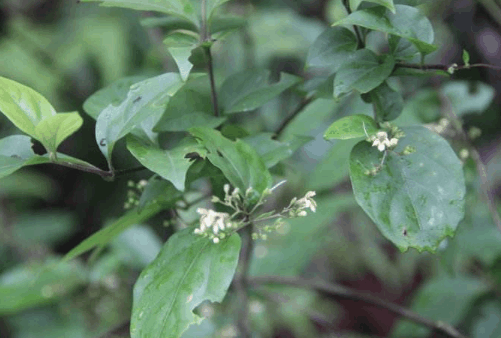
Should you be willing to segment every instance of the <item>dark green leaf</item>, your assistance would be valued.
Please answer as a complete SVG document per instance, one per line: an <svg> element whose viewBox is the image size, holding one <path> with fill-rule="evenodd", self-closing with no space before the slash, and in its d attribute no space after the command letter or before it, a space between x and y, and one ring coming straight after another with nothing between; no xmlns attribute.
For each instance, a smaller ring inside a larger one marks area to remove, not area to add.
<svg viewBox="0 0 501 338"><path fill-rule="evenodd" d="M370 29L398 36L406 39L413 43L422 54L426 55L436 50L436 46L432 45L434 38L433 28L427 17L416 8L404 5L396 5L396 14L393 14L384 7L380 6L373 7L357 11L351 14L347 17L335 23L334 25L356 25Z"/></svg>
<svg viewBox="0 0 501 338"><path fill-rule="evenodd" d="M357 10L360 3L364 1L374 3L383 6L387 8L392 12L395 13L395 7L393 1L394 0L349 0L349 4L351 9L353 12Z"/></svg>
<svg viewBox="0 0 501 338"><path fill-rule="evenodd" d="M165 179L173 183L176 188L181 191L185 191L185 185L186 173L193 162L186 154L194 152L205 158L205 149L201 146L195 143L190 143L186 142L170 150L164 150L150 143L147 143L132 135L127 137L127 148L138 161L147 168L156 173Z"/></svg>
<svg viewBox="0 0 501 338"><path fill-rule="evenodd" d="M0 315L12 314L30 308L36 307L41 305L55 302L85 283L86 282L85 269L75 262L67 263L69 262L61 263L54 259L49 259L45 262L39 262L23 265L19 265L2 273L0 277Z"/></svg>
<svg viewBox="0 0 501 338"><path fill-rule="evenodd" d="M349 139L354 138L367 137L377 132L378 128L376 123L372 117L365 115L350 115L352 116L347 116L340 119L331 124L324 134L324 138L327 140L336 139Z"/></svg>
<svg viewBox="0 0 501 338"><path fill-rule="evenodd" d="M131 86L126 98L119 106L108 105L98 117L96 124L96 140L102 153L104 154L111 168L111 156L115 143L120 139L129 133L137 126L149 118L159 118L171 96L184 84L178 73L174 73L168 73L137 83Z"/></svg>
<svg viewBox="0 0 501 338"><path fill-rule="evenodd" d="M253 148L240 139L234 142L222 136L220 132L212 129L200 127L190 129L190 132L199 142L203 146L208 150L207 157L212 164L220 169L233 186L239 188L242 194L251 186L258 194L251 197L251 202L256 202L260 195L266 188L270 188L272 183L272 178L263 161Z"/></svg>
<svg viewBox="0 0 501 338"><path fill-rule="evenodd" d="M499 319L501 316L501 309L499 303L496 301L492 300L482 307L480 311L481 313L481 318L475 322L472 338L493 338L501 336L501 323Z"/></svg>
<svg viewBox="0 0 501 338"><path fill-rule="evenodd" d="M358 43L355 34L351 31L343 27L330 27L320 35L311 46L308 53L306 64L307 67L328 67L332 72L336 72L344 62L346 62L357 49Z"/></svg>
<svg viewBox="0 0 501 338"><path fill-rule="evenodd" d="M370 97L373 104L376 115L378 119L378 122L389 121L396 119L402 113L404 102L401 94L397 91L390 87L386 81L379 86L373 90L369 92Z"/></svg>
<svg viewBox="0 0 501 338"><path fill-rule="evenodd" d="M334 96L339 97L343 94L347 93L354 89L362 93L366 93L374 89L384 82L392 72L395 64L394 59L389 55L378 56L373 52L367 49L362 49L355 52L348 62L344 63L337 73L334 79Z"/></svg>
<svg viewBox="0 0 501 338"><path fill-rule="evenodd" d="M12 228L13 234L17 242L29 245L36 245L41 243L49 245L50 244L56 244L69 237L75 230L76 220L71 213L59 211L47 210L34 213L20 215L17 217L17 221Z"/></svg>
<svg viewBox="0 0 501 338"><path fill-rule="evenodd" d="M226 15L222 16L213 16L210 21L210 31L212 34L229 31L237 29L244 27L247 23L246 18L235 16L231 16Z"/></svg>
<svg viewBox="0 0 501 338"><path fill-rule="evenodd" d="M412 302L411 309L421 315L427 318L433 318L434 321L442 321L454 325L458 324L459 322L467 312L473 301L483 293L488 291L488 286L480 280L465 276L459 276L455 278L441 276L429 281L420 289ZM405 321L400 321L395 327L392 333L391 337L428 337L430 333L430 329L422 325Z"/></svg>
<svg viewBox="0 0 501 338"><path fill-rule="evenodd" d="M133 225L141 223L158 213L165 207L159 203L152 203L145 206L140 212L137 210L131 210L111 224L95 233L83 241L66 254L63 260L68 261L95 247L101 248L108 244L110 241L126 229Z"/></svg>
<svg viewBox="0 0 501 338"><path fill-rule="evenodd" d="M400 139L395 151L388 152L382 168L374 175L366 173L381 163L383 153L366 141L362 141L353 148L350 158L350 175L355 196L358 203L376 224L383 235L395 244L400 250L404 251L411 247L421 251L426 250L434 252L442 240L447 236L453 236L458 223L464 217L464 206L465 184L461 163L448 143L438 135L423 127L403 127L406 136ZM407 146L413 146L417 151L408 155L398 154Z"/></svg>
<svg viewBox="0 0 501 338"><path fill-rule="evenodd" d="M231 282L237 265L240 248L240 237L235 234L217 244L212 243L209 239L194 235L193 229L187 228L171 236L155 260L144 269L134 287L134 298L131 322L131 338L143 337L160 338L177 338L192 324L200 322L201 318L191 311L203 301L221 302L224 297Z"/></svg>
<svg viewBox="0 0 501 338"><path fill-rule="evenodd" d="M249 111L258 108L287 89L300 82L302 78L282 72L280 82L269 84L270 70L248 70L234 74L226 79L219 92L219 98L223 110L226 114Z"/></svg>
<svg viewBox="0 0 501 338"><path fill-rule="evenodd" d="M141 196L139 201L138 210L141 211L147 204L152 203L158 203L166 207L172 204L182 196L181 192L177 190L171 182L161 179L160 179L155 175L149 179L147 184Z"/></svg>

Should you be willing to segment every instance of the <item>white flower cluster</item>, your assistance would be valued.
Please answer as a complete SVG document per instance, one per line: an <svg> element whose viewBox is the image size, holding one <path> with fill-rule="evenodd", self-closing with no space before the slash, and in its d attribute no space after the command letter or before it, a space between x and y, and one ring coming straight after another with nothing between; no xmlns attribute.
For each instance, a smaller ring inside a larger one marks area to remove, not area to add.
<svg viewBox="0 0 501 338"><path fill-rule="evenodd" d="M383 131L379 131L376 135L371 135L373 136L369 137L369 141L373 142L372 146L376 146L380 152L384 151L388 148L394 148L398 143L398 138L392 137L394 138L389 139L388 136L387 132Z"/></svg>
<svg viewBox="0 0 501 338"><path fill-rule="evenodd" d="M135 181L130 180L127 184L129 189L127 192L127 200L124 204L124 209L130 209L139 205L139 203L140 197L148 183L146 180L141 180L137 183L133 182Z"/></svg>
<svg viewBox="0 0 501 338"><path fill-rule="evenodd" d="M200 227L194 230L194 234L200 235L205 237L209 237L214 243L218 243L227 236L227 231L237 228L238 223L231 221L231 216L227 213L217 212L213 210L209 209L199 208L195 211L200 215Z"/></svg>
<svg viewBox="0 0 501 338"><path fill-rule="evenodd" d="M292 199L288 207L283 210L283 212L287 212L289 217L303 217L308 215L305 209L309 209L315 213L317 205L313 198L317 194L313 191L308 191L305 196L299 199L295 197Z"/></svg>

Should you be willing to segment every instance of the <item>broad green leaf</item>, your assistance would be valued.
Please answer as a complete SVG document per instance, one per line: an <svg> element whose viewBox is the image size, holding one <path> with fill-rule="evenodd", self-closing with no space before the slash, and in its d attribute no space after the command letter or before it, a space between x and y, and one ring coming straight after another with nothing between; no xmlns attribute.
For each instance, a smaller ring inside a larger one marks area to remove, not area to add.
<svg viewBox="0 0 501 338"><path fill-rule="evenodd" d="M163 42L168 48L170 53L174 59L178 67L180 74L181 78L186 81L193 66L189 59L191 55L191 51L198 46L200 42L200 38L198 34L189 31L181 30L176 30L168 35Z"/></svg>
<svg viewBox="0 0 501 338"><path fill-rule="evenodd" d="M209 25L209 30L214 37L219 40L222 37L229 32L245 27L247 24L247 18L242 17L238 16L222 15L213 16L210 20Z"/></svg>
<svg viewBox="0 0 501 338"><path fill-rule="evenodd" d="M214 117L213 112L212 103L210 93L209 80L207 76L202 76L194 78L190 78L186 83L170 100L164 113L154 128L154 131L186 131L190 128L199 126L203 126L215 128L225 121L226 117Z"/></svg>
<svg viewBox="0 0 501 338"><path fill-rule="evenodd" d="M378 128L376 123L372 117L366 115L362 115L353 115L344 117L338 120L331 124L324 134L324 138L327 140L336 139L350 139L354 138L367 137L377 132Z"/></svg>
<svg viewBox="0 0 501 338"><path fill-rule="evenodd" d="M6 78L0 77L0 111L19 129L32 137L36 138L36 126L44 119L57 114L52 105L41 95L32 89L12 80Z"/></svg>
<svg viewBox="0 0 501 338"><path fill-rule="evenodd" d="M44 262L34 262L16 266L4 272L0 275L0 314L3 315L13 314L24 310L42 305L56 302L60 299L87 282L84 268L75 262L67 263L69 262L61 263L52 258Z"/></svg>
<svg viewBox="0 0 501 338"><path fill-rule="evenodd" d="M395 13L395 6L393 2L393 0L349 0L349 5L351 9L353 12L357 10L361 2L366 1L364 2L369 2L377 4L385 7L391 11L393 13Z"/></svg>
<svg viewBox="0 0 501 338"><path fill-rule="evenodd" d="M395 151L388 151L382 167L375 175L366 174L368 170L380 165L383 153L366 141L359 142L353 149L350 158L350 176L356 201L376 224L383 235L395 244L401 251L405 251L410 247L415 248L420 252L424 250L434 252L445 237L453 236L459 221L464 217L464 206L465 184L461 163L447 141L424 127L409 127L402 128L406 136L400 139ZM408 155L399 154L407 146L414 147L416 151Z"/></svg>
<svg viewBox="0 0 501 338"><path fill-rule="evenodd" d="M133 225L142 223L150 218L166 207L159 203L152 203L147 205L140 211L133 209L128 212L108 226L95 233L83 241L64 256L63 261L68 261L95 247L103 247L122 232Z"/></svg>
<svg viewBox="0 0 501 338"><path fill-rule="evenodd" d="M204 157L205 149L201 146L195 143L187 143L179 145L170 150L164 150L152 144L147 143L134 136L131 135L127 137L127 148L138 161L147 168L169 181L180 191L185 191L185 186L186 174L189 168L193 163L192 159L185 156L189 153L195 152Z"/></svg>
<svg viewBox="0 0 501 338"><path fill-rule="evenodd" d="M34 137L42 143L49 153L55 154L56 151L61 142L74 133L82 126L83 120L77 112L73 112L69 113L61 113L47 117L38 123L35 128L35 135Z"/></svg>
<svg viewBox="0 0 501 338"><path fill-rule="evenodd" d="M32 197L41 199L47 201L53 200L58 193L57 190L57 186L53 180L47 176L34 170L23 170L25 171L12 173L8 177L0 179L0 196L19 197L26 198ZM1 168L0 170L0 176L3 176ZM2 156L0 154L0 164L2 160ZM0 144L3 142L0 139Z"/></svg>
<svg viewBox="0 0 501 338"><path fill-rule="evenodd" d="M402 112L404 104L402 95L397 91L390 87L386 81L380 85L376 88L368 93L370 97L376 113L377 119L381 122L386 121L390 121L398 118Z"/></svg>
<svg viewBox="0 0 501 338"><path fill-rule="evenodd" d="M302 78L282 72L280 82L269 84L270 70L246 70L235 74L227 78L221 87L219 93L219 99L224 113L226 114L249 111L258 108L287 89L300 82Z"/></svg>
<svg viewBox="0 0 501 338"><path fill-rule="evenodd" d="M162 27L166 33L175 30L184 29L196 32L198 29L196 25L181 18L173 16L165 16L163 17L146 17L140 19L140 24L144 27L149 28Z"/></svg>
<svg viewBox="0 0 501 338"><path fill-rule="evenodd" d="M251 186L258 195L251 196L251 203L256 202L265 189L271 187L272 182L272 178L263 161L253 148L240 139L234 142L222 136L220 132L212 129L200 127L190 129L190 133L208 150L207 157L212 164L220 169L233 186L239 188L243 194Z"/></svg>
<svg viewBox="0 0 501 338"><path fill-rule="evenodd" d="M274 166L279 162L289 157L300 147L312 139L309 137L301 137L297 136L287 141L278 141L272 139L274 133L260 133L244 138L243 140L256 150L264 162L267 168L270 168Z"/></svg>
<svg viewBox="0 0 501 338"><path fill-rule="evenodd" d="M191 227L178 232L170 237L155 260L143 270L134 287L133 298L133 307L131 321L131 338L142 338L178 338L190 325L200 322L202 318L193 313L193 309L205 300L216 302L222 301L232 280L237 266L240 248L240 237L237 233L217 244L212 243L209 239L194 235Z"/></svg>
<svg viewBox="0 0 501 338"><path fill-rule="evenodd" d="M16 222L12 227L12 233L17 242L29 245L40 245L40 243L47 245L61 243L62 240L66 239L75 232L76 219L72 213L54 210L46 210L30 213L24 213L16 217Z"/></svg>
<svg viewBox="0 0 501 338"><path fill-rule="evenodd" d="M384 82L392 72L395 65L394 59L389 55L378 56L373 52L367 49L362 49L355 52L349 60L343 64L337 73L334 79L334 97L339 97L343 94L347 93L354 89L362 93L366 93L374 89Z"/></svg>
<svg viewBox="0 0 501 338"><path fill-rule="evenodd" d="M470 309L471 305L481 295L489 290L489 287L479 279L473 279L472 277L460 276L454 278L442 276L438 276L425 284L418 292L414 298L411 305L411 309L421 315L427 318L431 318L435 321L441 321L453 325L457 325ZM407 321L401 320L394 327L391 337L428 337L430 334L430 328Z"/></svg>
<svg viewBox="0 0 501 338"><path fill-rule="evenodd" d="M32 149L30 137L22 135L13 135L2 139L0 139L0 178L8 175L25 166L47 163L53 163L48 154L41 156L35 154ZM86 162L60 153L56 153L57 161L54 162L67 162L79 165L83 167L90 168L97 170L99 169Z"/></svg>
<svg viewBox="0 0 501 338"><path fill-rule="evenodd" d="M182 81L186 81L189 75L192 68L193 68L193 64L189 61L190 55L191 57L191 52L195 46L191 47L169 47L168 50L174 59L178 67Z"/></svg>
<svg viewBox="0 0 501 338"><path fill-rule="evenodd" d="M147 204L152 203L159 203L163 205L168 205L177 200L182 196L181 192L177 190L171 182L161 179L157 175L153 175L149 180L139 200L138 211L141 211Z"/></svg>
<svg viewBox="0 0 501 338"><path fill-rule="evenodd" d="M498 302L493 300L482 306L480 310L482 316L474 323L472 338L495 338L501 336L501 323L499 319L501 318L501 310L500 306Z"/></svg>
<svg viewBox="0 0 501 338"><path fill-rule="evenodd" d="M380 6L373 7L357 11L351 14L345 18L338 21L333 25L356 25L370 29L394 35L408 40L413 43L422 54L426 55L436 50L436 46L432 45L434 38L433 27L425 15L416 8L404 5L395 5L396 13L394 14L388 11L387 8Z"/></svg>
<svg viewBox="0 0 501 338"><path fill-rule="evenodd" d="M111 243L112 251L120 257L122 262L126 262L128 265L142 269L152 262L161 250L163 242L151 227L140 225L142 226L134 226L126 230L119 235Z"/></svg>
<svg viewBox="0 0 501 338"><path fill-rule="evenodd" d="M441 88L441 92L448 97L456 114L460 116L469 113L481 113L486 110L493 100L495 93L494 88L486 84L479 82L473 83L469 83L466 81L453 81L447 83Z"/></svg>
<svg viewBox="0 0 501 338"><path fill-rule="evenodd" d="M332 72L336 72L344 62L346 62L357 49L358 43L355 34L350 30L343 27L331 27L326 30L314 41L309 50L306 62L306 67L328 67Z"/></svg>
<svg viewBox="0 0 501 338"><path fill-rule="evenodd" d="M182 86L183 82L179 75L175 73L168 73L137 83L131 86L126 98L120 105L116 106L111 104L107 106L97 118L96 127L96 140L102 153L104 154L111 168L111 156L115 143L124 136L129 133L137 126L149 118L156 117L163 112L167 103L172 95Z"/></svg>
<svg viewBox="0 0 501 338"><path fill-rule="evenodd" d="M130 87L134 84L147 79L145 76L133 76L129 77L126 77L114 82L106 87L99 90L90 96L83 104L83 110L96 121L101 112L110 105L119 106L127 97Z"/></svg>

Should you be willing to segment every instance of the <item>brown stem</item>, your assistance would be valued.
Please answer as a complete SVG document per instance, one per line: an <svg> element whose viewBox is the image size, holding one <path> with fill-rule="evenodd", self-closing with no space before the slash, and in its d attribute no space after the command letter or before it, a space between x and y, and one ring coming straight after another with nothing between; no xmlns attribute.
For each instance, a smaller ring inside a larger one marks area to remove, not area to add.
<svg viewBox="0 0 501 338"><path fill-rule="evenodd" d="M281 134L292 120L310 103L313 101L313 97L308 97L303 99L293 111L281 124L277 129L273 138L277 139L279 138Z"/></svg>
<svg viewBox="0 0 501 338"><path fill-rule="evenodd" d="M248 279L248 284L256 287L265 284L279 284L312 289L338 297L346 299L361 301L389 310L395 314L439 332L443 333L453 338L468 338L452 326L440 321L434 321L424 317L408 309L396 304L384 300L374 296L356 291L337 284L322 282L324 281L316 281L305 279L298 277L266 276L261 276Z"/></svg>
<svg viewBox="0 0 501 338"><path fill-rule="evenodd" d="M219 117L220 114L217 95L215 82L214 78L213 61L210 46L209 46L205 48L208 60L208 73L210 82L212 103L214 115L215 117Z"/></svg>
<svg viewBox="0 0 501 338"><path fill-rule="evenodd" d="M496 70L501 71L501 67L493 65L480 63L476 64L455 66L456 65L433 64L427 65L403 63L396 63L396 67L404 68L408 68L424 70L441 70L447 72L452 66L454 70L460 70L472 68L488 68Z"/></svg>

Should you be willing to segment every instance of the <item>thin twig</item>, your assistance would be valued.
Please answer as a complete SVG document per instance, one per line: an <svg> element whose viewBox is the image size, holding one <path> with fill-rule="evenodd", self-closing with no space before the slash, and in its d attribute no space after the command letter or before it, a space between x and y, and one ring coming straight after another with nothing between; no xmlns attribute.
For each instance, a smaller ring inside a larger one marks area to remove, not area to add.
<svg viewBox="0 0 501 338"><path fill-rule="evenodd" d="M354 30L357 37L358 45L359 48L363 48L365 47L365 43L362 37L362 35L360 31L359 30L357 25L353 25ZM345 7L348 14L349 16L352 12L349 4L349 0L343 0L344 7Z"/></svg>
<svg viewBox="0 0 501 338"><path fill-rule="evenodd" d="M257 286L265 284L279 284L312 289L330 294L334 296L346 299L361 301L389 310L395 314L439 332L443 333L453 338L468 338L452 326L440 321L434 321L424 317L408 309L398 305L368 294L361 293L338 284L328 283L321 281L316 281L305 279L298 277L268 276L261 276L248 279L248 285Z"/></svg>
<svg viewBox="0 0 501 338"><path fill-rule="evenodd" d="M285 119L277 129L273 138L277 139L279 138L281 134L292 120L310 103L313 101L313 97L307 97L302 100L289 116Z"/></svg>
<svg viewBox="0 0 501 338"><path fill-rule="evenodd" d="M398 68L409 68L423 70L441 70L447 72L450 68L454 71L472 68L488 68L496 70L501 71L501 67L493 65L481 63L476 64L464 65L459 66L455 64L448 65L442 64L428 64L430 65L422 64L397 63L396 66Z"/></svg>
<svg viewBox="0 0 501 338"><path fill-rule="evenodd" d="M440 95L440 98L445 109L444 109L447 116L451 121L454 128L461 138L466 144L469 149L471 157L475 163L480 180L480 188L485 198L492 218L501 233L501 219L497 211L496 204L490 188L487 176L487 171L478 151L474 146L471 140L464 130L460 119L455 112L449 99L444 95Z"/></svg>
<svg viewBox="0 0 501 338"><path fill-rule="evenodd" d="M211 91L211 95L213 107L214 116L218 118L220 114L219 110L218 101L215 82L214 78L213 61L210 46L205 48L207 56L208 62L208 72L210 83Z"/></svg>
<svg viewBox="0 0 501 338"><path fill-rule="evenodd" d="M147 169L146 167L142 166L126 169L113 171L106 171L93 166L88 166L80 164L67 162L60 160L54 162L50 162L50 164L54 164L86 172L98 175L105 179L112 179L119 176L122 176L139 171Z"/></svg>
<svg viewBox="0 0 501 338"><path fill-rule="evenodd" d="M251 224L241 229L240 233L242 237L242 246L239 259L239 265L233 283L238 299L239 309L237 322L237 326L240 334L239 337L244 338L250 338L252 335L249 319L249 304L247 291L248 287L248 275L253 248L253 242L252 237L253 225Z"/></svg>

